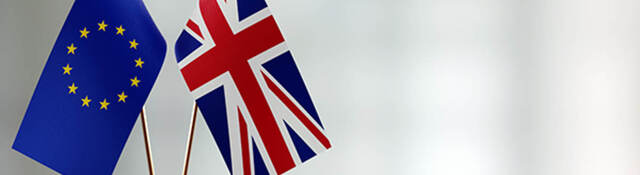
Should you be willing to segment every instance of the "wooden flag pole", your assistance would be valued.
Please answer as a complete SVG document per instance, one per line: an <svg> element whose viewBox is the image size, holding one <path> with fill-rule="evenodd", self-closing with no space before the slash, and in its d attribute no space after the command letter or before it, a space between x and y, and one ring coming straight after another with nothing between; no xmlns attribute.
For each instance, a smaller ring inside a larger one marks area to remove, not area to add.
<svg viewBox="0 0 640 175"><path fill-rule="evenodd" d="M183 175L187 175L189 163L191 152L192 145L194 134L196 119L198 108L197 103L194 103L193 114L191 120L190 128L189 130L187 147L184 164L183 171Z"/></svg>
<svg viewBox="0 0 640 175"><path fill-rule="evenodd" d="M147 124L147 120L146 120L144 107L143 107L140 113L140 115L142 122L142 126L145 144L147 161L148 165L149 173L150 175L154 175L153 161L152 160L151 149L148 131Z"/></svg>

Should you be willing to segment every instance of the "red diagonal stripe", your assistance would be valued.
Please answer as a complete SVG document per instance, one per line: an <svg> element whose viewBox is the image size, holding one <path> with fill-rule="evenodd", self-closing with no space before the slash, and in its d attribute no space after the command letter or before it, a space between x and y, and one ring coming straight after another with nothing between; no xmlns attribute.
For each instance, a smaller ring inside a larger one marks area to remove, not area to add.
<svg viewBox="0 0 640 175"><path fill-rule="evenodd" d="M269 88L294 114L303 124L323 145L327 149L331 147L330 141L328 139L309 119L278 87L263 73L262 74L263 76L266 81Z"/></svg>
<svg viewBox="0 0 640 175"><path fill-rule="evenodd" d="M196 23L194 23L190 18L187 23L187 27L197 34L201 38L203 38L203 36L201 32L201 31Z"/></svg>
<svg viewBox="0 0 640 175"><path fill-rule="evenodd" d="M238 109L239 122L240 130L240 135L242 151L242 160L244 172L245 175L251 175L251 162L249 149L249 145L248 141L249 139L247 131L247 125L239 108ZM253 153L256 154L258 153Z"/></svg>

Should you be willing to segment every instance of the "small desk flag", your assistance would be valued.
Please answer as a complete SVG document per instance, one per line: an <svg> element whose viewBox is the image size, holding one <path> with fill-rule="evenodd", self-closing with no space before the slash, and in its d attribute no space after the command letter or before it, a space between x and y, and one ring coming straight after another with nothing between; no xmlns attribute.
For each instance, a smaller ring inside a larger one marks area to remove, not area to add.
<svg viewBox="0 0 640 175"><path fill-rule="evenodd" d="M142 0L76 0L67 18L55 43L36 87L13 145L13 149L62 174L112 174L120 155L161 68L166 52L166 44L147 11Z"/></svg>
<svg viewBox="0 0 640 175"><path fill-rule="evenodd" d="M298 68L273 17L264 0L200 0L194 16L187 21L185 28L177 40L175 47L178 64L182 74L204 117L231 174L282 174L324 152L332 147Z"/></svg>

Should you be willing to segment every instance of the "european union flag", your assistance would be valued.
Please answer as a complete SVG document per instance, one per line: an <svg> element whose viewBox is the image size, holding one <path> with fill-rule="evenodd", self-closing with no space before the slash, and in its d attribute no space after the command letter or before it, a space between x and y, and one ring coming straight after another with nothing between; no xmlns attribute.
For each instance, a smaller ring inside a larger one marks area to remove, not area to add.
<svg viewBox="0 0 640 175"><path fill-rule="evenodd" d="M166 44L141 0L76 0L57 39L32 97L13 146L14 149L62 174L112 174L127 139L157 77L162 65L166 52Z"/></svg>

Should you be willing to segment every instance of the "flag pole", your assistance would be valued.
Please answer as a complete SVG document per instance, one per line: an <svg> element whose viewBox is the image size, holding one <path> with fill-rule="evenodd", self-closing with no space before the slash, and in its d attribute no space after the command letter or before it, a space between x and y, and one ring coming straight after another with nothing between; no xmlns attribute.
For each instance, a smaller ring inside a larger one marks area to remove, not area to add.
<svg viewBox="0 0 640 175"><path fill-rule="evenodd" d="M142 123L142 126L145 144L146 156L148 165L149 173L150 175L154 175L154 171L152 158L151 151L150 142L147 125L147 120L146 120L144 107L143 105L142 111L141 109L140 115Z"/></svg>
<svg viewBox="0 0 640 175"><path fill-rule="evenodd" d="M188 140L186 153L185 158L183 170L183 175L187 175L189 163L191 152L192 145L194 134L196 119L198 108L197 103L194 103L193 112L193 114L191 118L191 122L188 136Z"/></svg>

